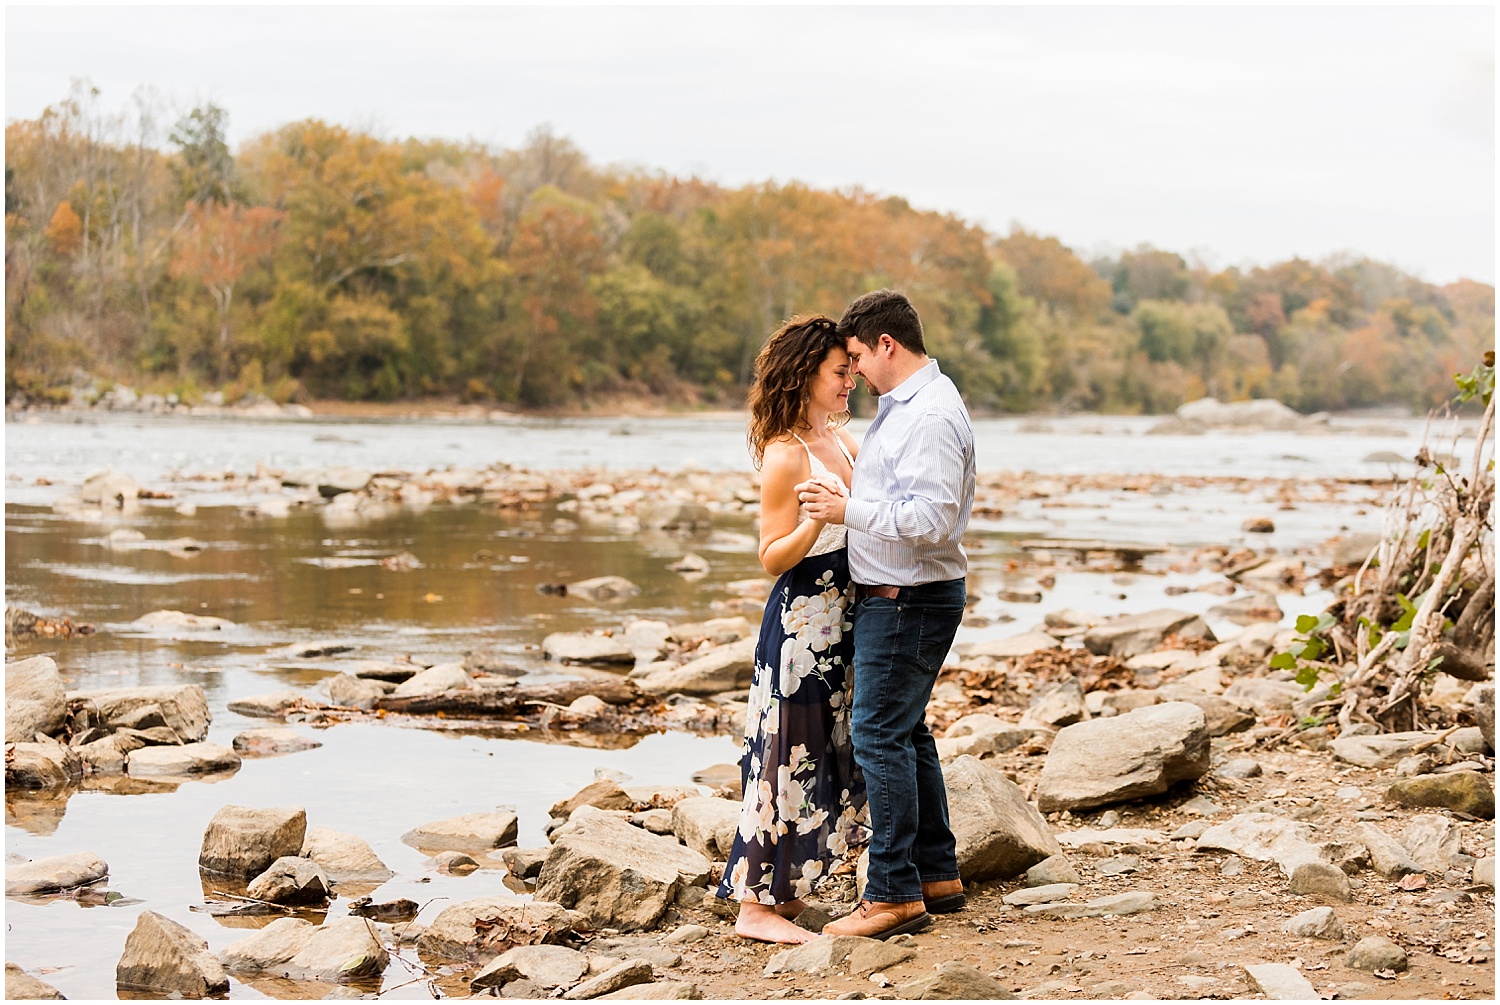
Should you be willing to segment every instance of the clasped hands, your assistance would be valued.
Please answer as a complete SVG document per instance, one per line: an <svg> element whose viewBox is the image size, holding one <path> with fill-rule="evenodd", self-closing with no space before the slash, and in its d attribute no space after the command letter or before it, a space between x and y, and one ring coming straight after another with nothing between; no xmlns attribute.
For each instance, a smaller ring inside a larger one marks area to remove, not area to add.
<svg viewBox="0 0 1500 1005"><path fill-rule="evenodd" d="M840 524L844 522L845 510L848 499L846 488L836 478L826 475L816 475L795 486L799 501L811 519L826 523Z"/></svg>

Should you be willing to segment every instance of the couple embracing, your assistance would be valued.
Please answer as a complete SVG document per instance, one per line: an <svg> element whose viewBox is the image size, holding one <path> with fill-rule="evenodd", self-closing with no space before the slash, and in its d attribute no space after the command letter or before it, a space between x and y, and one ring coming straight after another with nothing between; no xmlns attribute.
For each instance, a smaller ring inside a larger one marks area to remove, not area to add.
<svg viewBox="0 0 1500 1005"><path fill-rule="evenodd" d="M927 355L917 311L903 294L883 289L855 299L838 322L823 316L797 317L775 332L759 355L750 396L750 446L762 472L760 560L777 577L761 626L747 717L743 800L738 831L718 895L741 901L736 930L742 937L795 944L813 937L793 922L814 884L868 836L870 862L858 908L824 927L824 933L884 938L925 928L930 914L957 911L964 905L941 768L924 716L933 685L964 612L967 561L960 542L972 509L975 478L973 430L955 386ZM879 399L878 411L861 445L843 427L856 374Z"/></svg>

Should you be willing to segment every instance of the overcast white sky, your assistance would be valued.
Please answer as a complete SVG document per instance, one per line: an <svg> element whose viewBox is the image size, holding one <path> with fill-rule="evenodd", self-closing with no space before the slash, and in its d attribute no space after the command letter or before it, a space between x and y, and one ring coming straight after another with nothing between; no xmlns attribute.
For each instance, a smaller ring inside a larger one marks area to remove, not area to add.
<svg viewBox="0 0 1500 1005"><path fill-rule="evenodd" d="M1390 261L1433 282L1495 278L1494 7L1175 8L1093 7L908 8L248 7L6 7L6 13L6 120L34 117L82 76L102 88L105 104L122 108L137 87L150 86L181 109L209 99L229 110L234 141L307 116L372 129L385 136L467 138L513 147L540 123L573 140L596 162L633 164L735 185L766 180L863 187L1005 232L1015 222L1088 253L1148 243L1225 266L1351 251Z"/></svg>

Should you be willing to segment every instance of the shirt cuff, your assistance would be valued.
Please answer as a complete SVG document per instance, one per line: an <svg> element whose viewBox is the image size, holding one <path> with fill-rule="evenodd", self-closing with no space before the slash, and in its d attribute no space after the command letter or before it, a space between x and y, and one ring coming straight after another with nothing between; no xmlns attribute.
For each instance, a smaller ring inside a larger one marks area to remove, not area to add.
<svg viewBox="0 0 1500 1005"><path fill-rule="evenodd" d="M858 500L850 498L846 503L844 518L844 524L846 528L867 533L875 512L875 505L867 500Z"/></svg>

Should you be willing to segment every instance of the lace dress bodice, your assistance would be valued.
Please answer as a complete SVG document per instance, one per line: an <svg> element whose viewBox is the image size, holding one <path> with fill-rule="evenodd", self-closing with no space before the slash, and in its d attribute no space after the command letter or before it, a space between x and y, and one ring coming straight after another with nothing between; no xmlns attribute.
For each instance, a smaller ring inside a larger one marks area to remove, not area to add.
<svg viewBox="0 0 1500 1005"><path fill-rule="evenodd" d="M847 528L841 524L826 524L808 553L808 557L826 554L845 547L847 542ZM800 437L795 437L804 446L810 461L811 471L814 476L822 474L833 475L847 491L849 487L839 476L830 471L826 465L817 457ZM835 437L835 441L852 466L854 460L840 438ZM798 514L798 525L808 519L805 507L799 503Z"/></svg>

